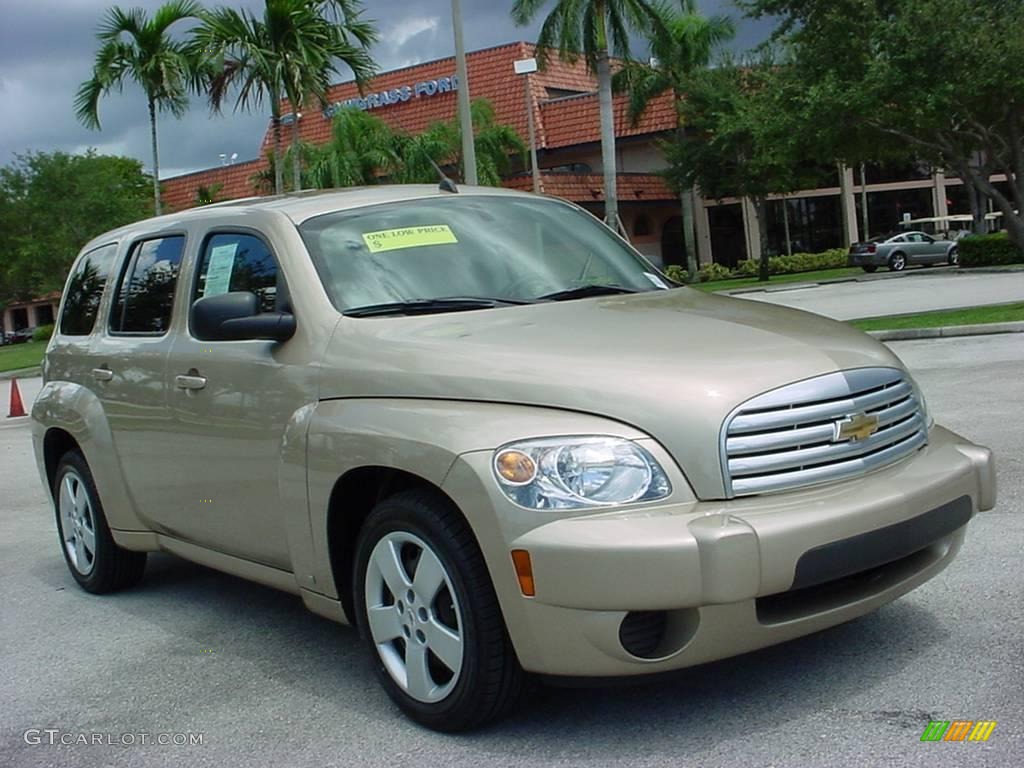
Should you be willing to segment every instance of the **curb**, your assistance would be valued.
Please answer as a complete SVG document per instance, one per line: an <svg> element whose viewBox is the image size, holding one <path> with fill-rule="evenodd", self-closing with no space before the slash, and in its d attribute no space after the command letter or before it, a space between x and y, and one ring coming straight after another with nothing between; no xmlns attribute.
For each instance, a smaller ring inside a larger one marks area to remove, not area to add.
<svg viewBox="0 0 1024 768"><path fill-rule="evenodd" d="M868 334L881 341L890 341L979 336L1013 333L1024 333L1024 321L937 327L931 328L896 329L867 331Z"/></svg>
<svg viewBox="0 0 1024 768"><path fill-rule="evenodd" d="M1024 272L1024 266L1009 265L1001 267L952 268L940 266L936 268L907 270L893 273L854 275L817 281L793 282L774 287L770 285L766 287L750 287L734 289L721 289L712 293L734 296L751 293L771 293L806 289L818 286L853 282L862 283L927 275L934 276L966 276L974 274L999 274Z"/></svg>
<svg viewBox="0 0 1024 768"><path fill-rule="evenodd" d="M35 366L29 368L0 372L0 381L8 380L14 378L34 378L42 375L40 366Z"/></svg>

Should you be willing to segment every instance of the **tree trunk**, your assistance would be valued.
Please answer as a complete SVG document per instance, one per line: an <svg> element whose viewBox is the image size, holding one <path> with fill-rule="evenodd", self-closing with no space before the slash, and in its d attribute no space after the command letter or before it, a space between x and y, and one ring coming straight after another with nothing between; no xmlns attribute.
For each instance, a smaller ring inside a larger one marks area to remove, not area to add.
<svg viewBox="0 0 1024 768"><path fill-rule="evenodd" d="M784 233L786 242L785 247L787 257L792 255L790 224L788 210L788 202L784 197L781 202L783 207Z"/></svg>
<svg viewBox="0 0 1024 768"><path fill-rule="evenodd" d="M598 56L596 67L599 87L600 121L605 200L605 221L615 232L621 232L618 210L617 189L617 172L615 152L615 134L610 65L608 49L606 44Z"/></svg>
<svg viewBox="0 0 1024 768"><path fill-rule="evenodd" d="M301 175L302 165L297 108L293 104L293 119L291 128L292 136L291 140L292 158L293 180L293 190L298 191L302 189Z"/></svg>
<svg viewBox="0 0 1024 768"><path fill-rule="evenodd" d="M692 187L680 193L683 242L685 251L687 275L687 282L696 282L698 278L698 272L697 247L695 233L695 225L696 203L694 190ZM677 130L677 141L681 144L685 140L685 130L682 125L680 117L680 124ZM676 91L675 97L677 104L684 97Z"/></svg>
<svg viewBox="0 0 1024 768"><path fill-rule="evenodd" d="M763 198L753 198L752 202L761 242L761 251L759 255L759 281L764 282L769 281L769 258L767 246L767 221L765 209L765 202Z"/></svg>
<svg viewBox="0 0 1024 768"><path fill-rule="evenodd" d="M863 243L870 239L869 220L867 184L865 163L860 163L861 181L861 206L862 230L860 239Z"/></svg>
<svg viewBox="0 0 1024 768"><path fill-rule="evenodd" d="M281 126L280 116L275 112L272 116L273 143L274 145L273 154L274 176L274 195L280 195L283 191L283 160L281 150L282 145Z"/></svg>
<svg viewBox="0 0 1024 768"><path fill-rule="evenodd" d="M154 99L148 98L148 105L151 133L151 146L153 162L153 183L154 205L154 214L157 216L161 215L162 211L160 190L159 167L158 141L156 115L156 105Z"/></svg>
<svg viewBox="0 0 1024 768"><path fill-rule="evenodd" d="M981 235L986 234L987 230L985 219L985 211L983 205L983 199L981 195L970 182L965 184L972 218L972 233L976 235Z"/></svg>

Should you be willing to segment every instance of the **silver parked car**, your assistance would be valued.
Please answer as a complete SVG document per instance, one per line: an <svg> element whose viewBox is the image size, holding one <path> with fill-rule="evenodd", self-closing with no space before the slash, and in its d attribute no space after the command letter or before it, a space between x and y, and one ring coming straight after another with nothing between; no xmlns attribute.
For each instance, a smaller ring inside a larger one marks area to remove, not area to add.
<svg viewBox="0 0 1024 768"><path fill-rule="evenodd" d="M877 236L867 241L853 244L850 248L848 262L849 266L860 266L867 272L874 272L879 266L886 266L891 271L901 271L911 264L920 264L924 265L943 264L956 265L958 261L958 247L955 241L937 239L923 232L911 231Z"/></svg>

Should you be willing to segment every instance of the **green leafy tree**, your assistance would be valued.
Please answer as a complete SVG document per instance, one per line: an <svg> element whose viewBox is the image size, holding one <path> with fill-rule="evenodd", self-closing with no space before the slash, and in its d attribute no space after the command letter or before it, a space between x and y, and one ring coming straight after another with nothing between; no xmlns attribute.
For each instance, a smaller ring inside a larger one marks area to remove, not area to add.
<svg viewBox="0 0 1024 768"><path fill-rule="evenodd" d="M678 123L678 140L684 141L685 127L681 112L693 75L708 68L717 48L735 37L735 25L729 17L719 15L705 18L698 10L695 0L679 0L679 8L669 4L654 5L650 35L651 62L628 61L613 77L613 90L628 93L630 118L635 124L641 118L651 101L668 91L672 92L679 118ZM697 273L696 244L694 233L694 204L692 188L682 191L682 208L688 279L694 281Z"/></svg>
<svg viewBox="0 0 1024 768"><path fill-rule="evenodd" d="M790 192L803 187L810 172L802 161L799 144L788 120L777 119L785 111L786 91L776 86L780 71L768 61L755 66L741 66L730 63L695 74L690 80L687 96L680 108L681 117L688 128L687 140L663 145L670 168L663 175L676 192L698 186L705 196L719 200L728 197L747 197L751 199L761 236L761 253L748 255L759 260L759 280L769 280L765 204L770 194Z"/></svg>
<svg viewBox="0 0 1024 768"><path fill-rule="evenodd" d="M793 56L788 68L801 87L789 111L800 114L804 123L816 126L820 151L849 161L870 158L878 148L895 148L954 172L998 209L1012 241L1024 248L1024 67L1024 4L1017 0L886 0L743 0L742 5L753 15L771 14L781 20L777 36ZM1006 187L992 183L991 175L1006 174Z"/></svg>
<svg viewBox="0 0 1024 768"><path fill-rule="evenodd" d="M90 151L74 155L61 152L20 154L12 163L0 169L0 252L4 253L0 266L0 288L6 296L28 298L62 288L71 263L84 244L101 233L153 215L153 203L150 191L151 178L144 173L140 161L130 158L100 155Z"/></svg>
<svg viewBox="0 0 1024 768"><path fill-rule="evenodd" d="M621 230L618 213L614 118L612 96L611 54L628 58L630 51L630 32L648 32L654 12L652 0L554 0L552 8L543 22L538 40L538 54L543 64L550 50L557 50L563 60L574 61L582 54L588 66L597 76L599 87L602 158L604 181L606 221L613 229ZM513 0L512 17L518 25L527 25L548 5L548 0Z"/></svg>
<svg viewBox="0 0 1024 768"><path fill-rule="evenodd" d="M176 117L183 116L188 106L188 92L196 83L200 65L193 49L185 42L173 39L169 30L174 24L196 17L200 10L199 4L193 0L171 0L156 10L151 18L140 7L125 11L116 6L108 10L97 34L101 45L96 55L91 78L82 83L77 93L74 106L77 118L88 127L99 130L99 99L114 89L121 91L128 80L139 84L146 96L150 125L153 172L152 180L155 213L161 212L157 123L157 112L168 112Z"/></svg>
<svg viewBox="0 0 1024 768"><path fill-rule="evenodd" d="M206 11L196 32L194 45L197 49L217 52L215 70L208 80L209 101L214 111L220 111L232 92L237 91L234 108L248 111L262 108L264 101L270 106L273 139L274 192L283 193L282 100L287 97L295 115L310 95L325 105L327 91L343 65L347 66L360 83L376 69L366 49L377 38L373 23L360 19L360 3L353 0L265 0L262 16L258 17L249 11L223 8ZM293 118L292 137L294 152L293 185L299 188L301 175L298 124Z"/></svg>

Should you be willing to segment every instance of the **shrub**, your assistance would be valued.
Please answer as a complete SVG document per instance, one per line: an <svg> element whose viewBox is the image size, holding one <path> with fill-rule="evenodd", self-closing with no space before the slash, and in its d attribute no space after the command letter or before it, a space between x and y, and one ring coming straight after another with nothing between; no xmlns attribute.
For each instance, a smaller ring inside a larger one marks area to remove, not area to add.
<svg viewBox="0 0 1024 768"><path fill-rule="evenodd" d="M818 253L795 253L791 255L779 256L773 256L769 258L769 275L790 274L846 267L847 263L847 251L841 248L837 248ZM739 261L735 271L736 275L746 277L755 277L759 275L759 262L755 259Z"/></svg>
<svg viewBox="0 0 1024 768"><path fill-rule="evenodd" d="M681 284L687 282L687 271L679 265L671 264L665 267L663 271L668 278L677 283Z"/></svg>
<svg viewBox="0 0 1024 768"><path fill-rule="evenodd" d="M718 263L709 263L701 266L698 271L698 278L700 282L707 282L721 280L730 278L732 274L728 268Z"/></svg>
<svg viewBox="0 0 1024 768"><path fill-rule="evenodd" d="M1024 263L1024 252L1011 242L1005 232L990 235L968 236L959 241L958 246L960 267L968 267L993 266L1020 263Z"/></svg>
<svg viewBox="0 0 1024 768"><path fill-rule="evenodd" d="M54 331L54 324L48 324L46 325L38 326L33 333L33 342L48 342Z"/></svg>

